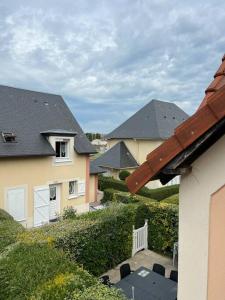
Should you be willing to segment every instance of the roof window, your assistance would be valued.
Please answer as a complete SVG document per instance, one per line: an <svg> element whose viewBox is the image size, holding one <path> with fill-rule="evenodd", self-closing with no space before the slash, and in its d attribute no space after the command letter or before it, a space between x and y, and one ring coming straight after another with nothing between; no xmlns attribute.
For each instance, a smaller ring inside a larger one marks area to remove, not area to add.
<svg viewBox="0 0 225 300"><path fill-rule="evenodd" d="M5 143L9 143L16 142L16 135L14 133L10 132L2 132L2 136Z"/></svg>

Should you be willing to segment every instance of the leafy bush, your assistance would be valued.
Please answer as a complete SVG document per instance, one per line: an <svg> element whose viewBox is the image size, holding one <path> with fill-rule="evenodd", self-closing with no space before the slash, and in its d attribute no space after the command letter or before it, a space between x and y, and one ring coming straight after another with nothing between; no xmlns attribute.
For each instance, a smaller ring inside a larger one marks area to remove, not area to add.
<svg viewBox="0 0 225 300"><path fill-rule="evenodd" d="M104 192L104 196L102 200L101 199L101 203L115 202L119 202L127 204L130 203L136 203L138 202L147 203L151 201L153 201L155 202L156 200L145 197L127 192L123 192L113 189L106 189Z"/></svg>
<svg viewBox="0 0 225 300"><path fill-rule="evenodd" d="M64 220L69 219L75 219L76 217L76 210L71 206L69 207L67 207L63 209L62 219Z"/></svg>
<svg viewBox="0 0 225 300"><path fill-rule="evenodd" d="M163 203L174 204L179 205L179 194L174 194L176 195L173 195L161 201L161 203Z"/></svg>
<svg viewBox="0 0 225 300"><path fill-rule="evenodd" d="M112 288L110 289L105 286L101 284L93 286L92 286L84 290L84 292L79 292L74 295L73 296L71 300L121 300L126 300L127 298L121 294L121 293L118 289L114 288Z"/></svg>
<svg viewBox="0 0 225 300"><path fill-rule="evenodd" d="M9 219L9 220L4 219L4 221L0 221L0 253L4 252L8 246L16 242L16 239L18 234L23 232L24 230L23 226L17 222L10 218Z"/></svg>
<svg viewBox="0 0 225 300"><path fill-rule="evenodd" d="M170 186L167 186L159 188L154 189L150 189L146 187L144 187L136 194L146 197L154 199L160 201L170 196L179 192L179 185L174 185ZM104 191L109 188L121 191L128 192L127 184L123 181L112 178L102 176L100 177L99 178L99 189L103 191Z"/></svg>
<svg viewBox="0 0 225 300"><path fill-rule="evenodd" d="M20 244L7 254L6 258L1 259L0 270L0 294L3 299L24 299L30 296L37 287L38 285L42 284L59 274L66 272L72 273L77 270L77 266L67 259L63 253L46 245L35 244L27 245Z"/></svg>
<svg viewBox="0 0 225 300"><path fill-rule="evenodd" d="M13 220L13 218L9 213L4 210L0 208L0 221L9 220Z"/></svg>
<svg viewBox="0 0 225 300"><path fill-rule="evenodd" d="M148 207L149 212L148 216L149 222L149 248L155 251L171 255L174 243L178 240L178 207L179 206L165 203L153 203L151 202L145 205Z"/></svg>
<svg viewBox="0 0 225 300"><path fill-rule="evenodd" d="M19 244L4 258L1 259L0 270L0 299L18 300L22 299L39 300L43 299L48 300L55 299L53 300L70 299L78 299L77 296L81 294L87 295L86 289L91 292L92 290L92 299L102 300L101 294L104 294L106 299L118 300L123 298L119 292L114 294L106 287L103 292L99 282L97 279L68 259L64 253L45 244Z"/></svg>
<svg viewBox="0 0 225 300"><path fill-rule="evenodd" d="M116 205L105 209L101 211L85 214L79 217L75 220L65 220L52 225L43 226L42 228L30 230L20 236L20 240L28 243L37 241L42 242L47 242L51 241L56 247L64 250L73 259L83 266L94 275L100 275L131 256L132 244L132 226L136 223L143 225L145 217L145 209L141 209L141 205L120 205ZM139 216L137 221L136 217L137 213Z"/></svg>
<svg viewBox="0 0 225 300"><path fill-rule="evenodd" d="M119 176L120 180L125 181L125 180L131 173L130 172L126 170L123 170L119 172Z"/></svg>

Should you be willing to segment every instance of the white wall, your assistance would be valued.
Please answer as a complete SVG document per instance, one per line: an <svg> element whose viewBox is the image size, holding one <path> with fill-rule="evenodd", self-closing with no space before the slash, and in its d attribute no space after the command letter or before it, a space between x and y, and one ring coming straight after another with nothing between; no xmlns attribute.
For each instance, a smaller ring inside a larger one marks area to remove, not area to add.
<svg viewBox="0 0 225 300"><path fill-rule="evenodd" d="M181 177L179 211L179 272L178 295L178 300L207 300L208 257L209 216L210 200L210 196L222 186L225 184L225 137L222 138L193 163L191 173Z"/></svg>

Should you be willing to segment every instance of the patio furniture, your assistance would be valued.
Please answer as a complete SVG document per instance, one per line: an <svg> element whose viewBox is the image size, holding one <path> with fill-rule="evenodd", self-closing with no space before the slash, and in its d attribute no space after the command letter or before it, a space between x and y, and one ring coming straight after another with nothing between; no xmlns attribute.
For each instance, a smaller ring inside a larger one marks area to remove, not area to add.
<svg viewBox="0 0 225 300"><path fill-rule="evenodd" d="M173 266L175 266L175 261L176 255L178 258L178 254L179 246L178 242L176 242L174 243L173 252Z"/></svg>
<svg viewBox="0 0 225 300"><path fill-rule="evenodd" d="M170 279L176 282L178 282L178 271L174 270L171 270L170 277Z"/></svg>
<svg viewBox="0 0 225 300"><path fill-rule="evenodd" d="M159 264L156 264L156 262L153 266L153 272L155 272L163 276L165 276L165 267Z"/></svg>
<svg viewBox="0 0 225 300"><path fill-rule="evenodd" d="M134 272L124 278L119 282L115 284L115 287L120 288L127 297L129 299L133 299L132 296L136 300L175 300L177 296L177 283L156 273L151 270L144 267L141 267ZM133 295L132 293L133 290Z"/></svg>
<svg viewBox="0 0 225 300"><path fill-rule="evenodd" d="M110 282L109 276L107 275L103 275L105 276L101 276L99 279L101 283L108 286Z"/></svg>
<svg viewBox="0 0 225 300"><path fill-rule="evenodd" d="M120 269L120 273L121 279L125 278L127 276L132 272L130 268L130 266L127 262L126 264L121 265Z"/></svg>

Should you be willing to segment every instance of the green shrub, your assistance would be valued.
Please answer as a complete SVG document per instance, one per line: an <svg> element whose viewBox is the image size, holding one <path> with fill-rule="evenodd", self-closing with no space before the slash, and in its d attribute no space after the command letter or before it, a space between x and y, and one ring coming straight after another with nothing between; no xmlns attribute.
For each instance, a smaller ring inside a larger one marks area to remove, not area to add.
<svg viewBox="0 0 225 300"><path fill-rule="evenodd" d="M130 172L126 170L123 170L119 172L119 176L120 180L125 181L125 180L131 173Z"/></svg>
<svg viewBox="0 0 225 300"><path fill-rule="evenodd" d="M148 220L149 218L149 235L148 240L149 244L149 248L155 251L171 255L174 243L178 240L178 207L179 206L165 203L151 203L146 204L149 210Z"/></svg>
<svg viewBox="0 0 225 300"><path fill-rule="evenodd" d="M9 220L13 220L13 218L9 213L2 209L0 209L0 221Z"/></svg>
<svg viewBox="0 0 225 300"><path fill-rule="evenodd" d="M167 186L154 189L150 189L146 187L144 187L136 194L146 197L154 199L159 201L179 192L179 185L170 185L172 186ZM112 178L102 176L100 177L99 178L99 189L103 191L107 189L113 189L121 191L128 192L127 184L123 181Z"/></svg>
<svg viewBox="0 0 225 300"><path fill-rule="evenodd" d="M63 209L62 219L64 220L69 219L75 219L76 217L76 210L71 206L69 207L67 207Z"/></svg>
<svg viewBox="0 0 225 300"><path fill-rule="evenodd" d="M141 196L141 195L132 194L128 192L123 192L113 189L106 189L104 192L104 196L102 200L101 201L102 204L110 202L118 202L126 204L136 203L139 202L143 203L147 203L151 201L155 202L156 200Z"/></svg>
<svg viewBox="0 0 225 300"><path fill-rule="evenodd" d="M118 289L114 288L110 288L110 289L105 286L101 284L97 284L99 285L92 286L84 290L84 292L81 292L81 291L73 295L72 299L70 300L125 300L128 299L124 296L122 294Z"/></svg>
<svg viewBox="0 0 225 300"><path fill-rule="evenodd" d="M132 226L135 224L137 211L140 207L136 205L120 205L116 205L105 209L101 211L85 214L79 217L75 220L66 220L51 225L47 225L37 229L33 229L26 232L20 236L20 240L27 243L34 242L51 242L58 248L63 249L73 259L83 266L94 275L99 275L110 269L119 263L125 260L131 256L132 244ZM144 223L144 218L139 214L139 223Z"/></svg>
<svg viewBox="0 0 225 300"><path fill-rule="evenodd" d="M174 194L176 195L173 195L161 201L161 203L163 203L174 204L179 205L179 194Z"/></svg>
<svg viewBox="0 0 225 300"><path fill-rule="evenodd" d="M8 246L16 242L17 236L17 235L21 233L25 230L22 225L10 218L9 219L9 220L0 221L0 253L4 252Z"/></svg>
<svg viewBox="0 0 225 300"><path fill-rule="evenodd" d="M25 299L32 295L38 286L43 284L57 275L67 272L72 273L76 271L78 267L73 263L67 259L63 253L47 245L34 244L28 245L19 244L2 259L0 265L0 294L3 299Z"/></svg>

